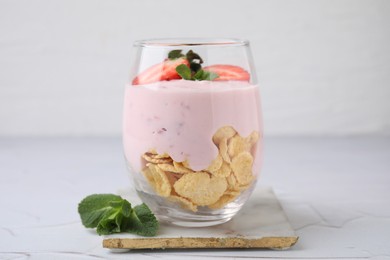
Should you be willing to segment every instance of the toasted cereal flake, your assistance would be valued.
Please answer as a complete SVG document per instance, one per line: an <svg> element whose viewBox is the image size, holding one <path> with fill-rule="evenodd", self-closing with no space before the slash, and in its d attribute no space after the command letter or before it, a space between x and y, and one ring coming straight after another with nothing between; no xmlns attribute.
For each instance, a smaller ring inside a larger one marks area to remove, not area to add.
<svg viewBox="0 0 390 260"><path fill-rule="evenodd" d="M221 197L227 188L227 182L225 178L220 178L212 176L205 172L195 172L186 174L181 178L174 184L174 189L179 195L188 199L196 205L201 206L205 206L213 204Z"/></svg>
<svg viewBox="0 0 390 260"><path fill-rule="evenodd" d="M174 168L173 164L169 163L160 163L156 165L161 169L165 171L173 171L175 170L175 166Z"/></svg>
<svg viewBox="0 0 390 260"><path fill-rule="evenodd" d="M216 202L215 203L208 206L211 209L218 209L222 208L228 204L236 199L239 193L237 194L225 194Z"/></svg>
<svg viewBox="0 0 390 260"><path fill-rule="evenodd" d="M161 163L156 165L158 166L158 167L164 171L172 172L177 173L176 169L173 164L169 163Z"/></svg>
<svg viewBox="0 0 390 260"><path fill-rule="evenodd" d="M253 146L259 139L259 132L257 131L253 131L246 139L246 141L251 145L249 146Z"/></svg>
<svg viewBox="0 0 390 260"><path fill-rule="evenodd" d="M232 158L240 153L245 151L249 151L251 147L251 144L247 142L245 138L243 138L237 134L234 137L229 140L228 151L230 158Z"/></svg>
<svg viewBox="0 0 390 260"><path fill-rule="evenodd" d="M240 191L244 191L248 189L252 184L253 179L254 181L254 176L252 175L253 176L249 178L251 179L249 183L245 185L240 185L236 188Z"/></svg>
<svg viewBox="0 0 390 260"><path fill-rule="evenodd" d="M152 149L147 152L151 154L152 154L154 158L158 159L163 158L170 158L169 154L166 153L160 154L159 155L155 149Z"/></svg>
<svg viewBox="0 0 390 260"><path fill-rule="evenodd" d="M166 153L162 154L159 154L154 156L155 159L171 159L171 157Z"/></svg>
<svg viewBox="0 0 390 260"><path fill-rule="evenodd" d="M213 137L213 142L217 145L220 143L223 138L229 139L233 137L236 133L236 132L233 127L229 126L226 126L219 128L216 132Z"/></svg>
<svg viewBox="0 0 390 260"><path fill-rule="evenodd" d="M170 163L163 163L157 164L158 167L164 171L172 172L177 173L181 173L181 174L193 172L193 171L185 167L180 163L173 161L173 165Z"/></svg>
<svg viewBox="0 0 390 260"><path fill-rule="evenodd" d="M166 158L156 158L159 156L154 154L148 153L143 154L142 156L146 161L157 164L164 163L168 163L172 162L172 159L170 157Z"/></svg>
<svg viewBox="0 0 390 260"><path fill-rule="evenodd" d="M223 178L229 176L231 173L231 169L228 163L224 162L223 162L221 167L215 171L211 171L211 174L217 177Z"/></svg>
<svg viewBox="0 0 390 260"><path fill-rule="evenodd" d="M182 162L182 164L185 168L190 169L192 168L190 166L188 160L186 160Z"/></svg>
<svg viewBox="0 0 390 260"><path fill-rule="evenodd" d="M156 150L155 149L151 149L147 152L154 155L157 155L158 154Z"/></svg>
<svg viewBox="0 0 390 260"><path fill-rule="evenodd" d="M165 172L166 175L171 186L172 187L173 187L174 183L183 176L183 174L171 172ZM171 194L172 194L173 189L172 188Z"/></svg>
<svg viewBox="0 0 390 260"><path fill-rule="evenodd" d="M226 138L222 138L222 139L219 144L219 150L220 154L224 161L230 163L231 161L231 160L228 153L228 139Z"/></svg>
<svg viewBox="0 0 390 260"><path fill-rule="evenodd" d="M194 212L197 212L197 206L189 200L183 197L181 197L176 195L172 195L168 197L169 200L175 203L179 203L180 204L182 208L190 210Z"/></svg>
<svg viewBox="0 0 390 260"><path fill-rule="evenodd" d="M148 167L150 171L150 173L154 181L152 182L149 181L152 186L159 195L164 197L168 197L170 194L172 189L171 186L170 182L164 171L160 169L160 168L153 164L149 164Z"/></svg>
<svg viewBox="0 0 390 260"><path fill-rule="evenodd" d="M155 184L155 181L152 174L151 170L149 166L151 164L148 164L147 167L145 167L142 171L142 172L152 187L154 188Z"/></svg>
<svg viewBox="0 0 390 260"><path fill-rule="evenodd" d="M240 191L234 190L229 190L229 189L225 191L224 195L228 195L235 196L237 197L240 193Z"/></svg>
<svg viewBox="0 0 390 260"><path fill-rule="evenodd" d="M228 185L228 189L225 193L229 191L236 192L241 192L249 188L252 184L252 181L256 178L252 175L251 175L249 183L245 185L241 185L238 183L236 178L234 174L232 173L226 178Z"/></svg>
<svg viewBox="0 0 390 260"><path fill-rule="evenodd" d="M253 159L252 155L248 152L243 152L235 156L232 160L231 167L236 178L238 183L241 185L246 185L250 183L253 179L252 171Z"/></svg>
<svg viewBox="0 0 390 260"><path fill-rule="evenodd" d="M231 190L239 190L236 188L240 185L237 182L236 178L232 172L230 175L226 177L226 178L228 185L228 189Z"/></svg>
<svg viewBox="0 0 390 260"><path fill-rule="evenodd" d="M189 173L193 172L192 170L184 166L182 162L179 162L173 161L173 164L176 170L176 172L181 173Z"/></svg>
<svg viewBox="0 0 390 260"><path fill-rule="evenodd" d="M217 155L217 156L212 162L207 169L207 171L212 172L216 171L221 168L222 164L223 164L223 160L220 154Z"/></svg>

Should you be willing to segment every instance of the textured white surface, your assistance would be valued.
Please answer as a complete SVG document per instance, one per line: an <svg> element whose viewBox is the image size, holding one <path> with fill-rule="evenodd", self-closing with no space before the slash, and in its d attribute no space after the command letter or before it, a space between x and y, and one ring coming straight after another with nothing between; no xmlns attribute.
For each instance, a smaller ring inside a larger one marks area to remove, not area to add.
<svg viewBox="0 0 390 260"><path fill-rule="evenodd" d="M197 228L191 228L181 227L164 224L160 225L159 233L157 238L226 238L231 237L235 238L258 239L265 237L297 237L292 228L271 187L258 187L253 193L250 199L233 219L226 223L219 225L209 227ZM131 187L117 193L135 205L142 202ZM139 239L140 236L124 233L105 236L105 238L122 238Z"/></svg>
<svg viewBox="0 0 390 260"><path fill-rule="evenodd" d="M325 135L390 134L390 29L390 1L381 0L303 1L215 0L182 1L178 0L156 1L61 0L57 1L41 0L0 0L0 135L111 135L120 133L124 85L128 80L128 72L131 65L131 44L136 39L160 37L229 37L248 38L251 42L262 90L266 134L273 135Z"/></svg>
<svg viewBox="0 0 390 260"><path fill-rule="evenodd" d="M2 138L0 144L0 259L92 259L96 258L125 259L153 259L157 258L176 259L213 259L217 257L234 258L326 259L335 258L357 259L361 258L378 259L390 259L390 189L390 138L349 138L329 139L303 138L299 139L283 138L265 140L265 159L260 184L273 187L292 225L300 239L291 250L283 251L249 250L172 250L136 251L124 254L114 254L101 247L102 238L81 226L76 210L78 202L85 196L94 193L115 192L128 184L123 160L121 142L119 138L16 138L6 139Z"/></svg>

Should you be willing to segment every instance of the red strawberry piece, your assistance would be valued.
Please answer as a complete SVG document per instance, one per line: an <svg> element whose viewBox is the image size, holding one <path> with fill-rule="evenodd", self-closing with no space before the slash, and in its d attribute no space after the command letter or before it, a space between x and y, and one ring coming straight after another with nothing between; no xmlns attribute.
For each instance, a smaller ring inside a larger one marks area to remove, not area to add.
<svg viewBox="0 0 390 260"><path fill-rule="evenodd" d="M180 75L176 71L176 67L182 64L189 66L189 62L184 57L176 59L173 60L167 59L160 63L152 66L141 73L132 81L132 85L148 84L160 81L170 80L177 79L181 79Z"/></svg>
<svg viewBox="0 0 390 260"><path fill-rule="evenodd" d="M203 70L213 72L219 75L220 76L214 80L216 81L225 81L230 80L245 81L249 81L250 77L250 75L247 71L242 68L238 66L231 65L217 64L218 65L214 65L208 66L203 68Z"/></svg>

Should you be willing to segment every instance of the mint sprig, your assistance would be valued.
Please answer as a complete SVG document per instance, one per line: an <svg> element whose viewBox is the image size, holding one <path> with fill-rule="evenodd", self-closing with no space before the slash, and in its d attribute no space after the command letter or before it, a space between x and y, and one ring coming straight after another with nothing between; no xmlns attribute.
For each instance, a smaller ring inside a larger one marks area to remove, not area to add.
<svg viewBox="0 0 390 260"><path fill-rule="evenodd" d="M192 74L191 70L187 65L183 64L180 65L176 67L176 71L183 79L188 80L192 80Z"/></svg>
<svg viewBox="0 0 390 260"><path fill-rule="evenodd" d="M168 55L168 59L172 60L177 59L185 56L182 54L182 50L173 50L169 52Z"/></svg>
<svg viewBox="0 0 390 260"><path fill-rule="evenodd" d="M186 64L181 64L176 67L176 72L180 75L182 79L188 80L199 81L206 80L211 81L219 77L219 75L213 72L206 71L202 69L203 60L200 55L190 50L184 55L181 50L173 50L168 53L168 59L172 60L180 58L185 57L189 63L189 68Z"/></svg>
<svg viewBox="0 0 390 260"><path fill-rule="evenodd" d="M194 80L207 80L211 81L219 77L219 75L213 72L202 70L200 70L196 72L194 76L193 75Z"/></svg>
<svg viewBox="0 0 390 260"><path fill-rule="evenodd" d="M129 202L119 196L112 194L95 194L86 197L78 204L78 211L83 225L88 228L96 228L97 233L100 235L106 235L116 233L125 232L134 233L143 236L156 236L159 224L156 218L146 204L142 204L132 208Z"/></svg>

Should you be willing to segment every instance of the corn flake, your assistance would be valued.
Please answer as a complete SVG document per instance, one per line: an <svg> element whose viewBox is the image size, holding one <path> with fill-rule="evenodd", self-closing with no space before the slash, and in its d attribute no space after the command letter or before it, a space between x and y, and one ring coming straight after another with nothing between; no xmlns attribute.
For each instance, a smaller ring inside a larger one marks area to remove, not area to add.
<svg viewBox="0 0 390 260"><path fill-rule="evenodd" d="M171 186L172 188L174 184L174 183L183 176L183 174L171 172L165 172L166 175ZM172 190L173 192L173 189ZM171 193L172 195L172 192Z"/></svg>
<svg viewBox="0 0 390 260"><path fill-rule="evenodd" d="M224 161L230 163L231 161L231 160L228 153L228 139L226 138L222 138L218 146L220 154Z"/></svg>
<svg viewBox="0 0 390 260"><path fill-rule="evenodd" d="M224 195L238 196L240 193L240 191L234 190L229 190L229 189L225 191Z"/></svg>
<svg viewBox="0 0 390 260"><path fill-rule="evenodd" d="M226 177L226 178L228 185L228 189L231 190L236 190L236 186L237 187L240 185L237 182L236 178L232 172L230 175Z"/></svg>
<svg viewBox="0 0 390 260"><path fill-rule="evenodd" d="M155 149L150 149L148 153L153 154L154 158L158 158L156 159L163 158L170 158L169 154L166 153L160 154L159 155Z"/></svg>
<svg viewBox="0 0 390 260"><path fill-rule="evenodd" d="M161 163L156 165L158 166L158 167L164 171L175 172L176 169L175 168L172 164L168 163Z"/></svg>
<svg viewBox="0 0 390 260"><path fill-rule="evenodd" d="M249 151L251 147L251 144L244 138L243 138L237 134L232 138L229 140L228 151L230 158L232 158L240 153L245 151Z"/></svg>
<svg viewBox="0 0 390 260"><path fill-rule="evenodd" d="M250 183L253 179L252 171L253 159L252 155L248 152L243 152L235 156L232 160L231 167L238 183L241 185L246 185Z"/></svg>
<svg viewBox="0 0 390 260"><path fill-rule="evenodd" d="M189 164L188 160L184 161L183 160L182 165L186 168L191 169L190 165Z"/></svg>
<svg viewBox="0 0 390 260"><path fill-rule="evenodd" d="M155 179L154 181L153 175L150 168L149 167L145 167L142 171L142 172L148 181L151 186L153 187L157 184L155 184Z"/></svg>
<svg viewBox="0 0 390 260"><path fill-rule="evenodd" d="M163 197L168 197L170 194L172 189L171 186L170 182L164 171L163 171L155 165L153 164L148 164L146 168L143 171L143 172L150 184L159 195Z"/></svg>
<svg viewBox="0 0 390 260"><path fill-rule="evenodd" d="M235 200L239 194L240 193L234 193L230 194L224 194L218 201L213 204L209 205L208 207L212 209L218 209L222 208L228 204L229 203Z"/></svg>
<svg viewBox="0 0 390 260"><path fill-rule="evenodd" d="M250 176L250 182L248 184L242 185L237 186L237 190L242 191L240 192L247 190L252 184L253 179L254 181L254 177L253 174L251 178Z"/></svg>
<svg viewBox="0 0 390 260"><path fill-rule="evenodd" d="M163 170L166 171L170 172L175 173L183 174L192 172L194 172L189 169L181 165L180 164L180 163L173 162L173 165L169 163L167 163L157 164L158 167Z"/></svg>
<svg viewBox="0 0 390 260"><path fill-rule="evenodd" d="M246 139L246 141L251 145L249 146L253 146L259 139L259 133L257 131L253 131Z"/></svg>
<svg viewBox="0 0 390 260"><path fill-rule="evenodd" d="M231 173L231 169L228 163L224 162L223 162L220 168L215 171L211 171L211 174L217 177L223 178L229 176Z"/></svg>
<svg viewBox="0 0 390 260"><path fill-rule="evenodd" d="M188 199L196 205L201 206L205 206L210 205L216 203L223 194L227 188L227 182L225 178L220 178L212 176L205 172L195 172L186 174L181 178L174 184L174 189L179 195Z"/></svg>
<svg viewBox="0 0 390 260"><path fill-rule="evenodd" d="M212 162L206 170L210 172L212 172L216 171L221 168L222 164L223 164L223 160L221 156L221 155L218 154L217 156Z"/></svg>
<svg viewBox="0 0 390 260"><path fill-rule="evenodd" d="M236 133L236 132L233 127L229 126L225 126L220 128L219 128L214 135L212 139L213 139L213 142L217 145L220 143L223 138L229 139L233 137Z"/></svg>
<svg viewBox="0 0 390 260"><path fill-rule="evenodd" d="M189 173L193 172L192 170L184 166L185 165L181 162L179 162L173 161L173 164L176 170L176 172L181 173Z"/></svg>
<svg viewBox="0 0 390 260"><path fill-rule="evenodd" d="M189 200L183 197L181 197L176 195L172 195L168 197L169 200L175 203L179 203L183 209L184 208L190 210L194 212L197 212L197 206Z"/></svg>
<svg viewBox="0 0 390 260"><path fill-rule="evenodd" d="M162 158L158 155L150 153L146 153L141 156L146 160L146 161L157 164L164 163L171 163L172 161L173 160L169 157L164 157Z"/></svg>

